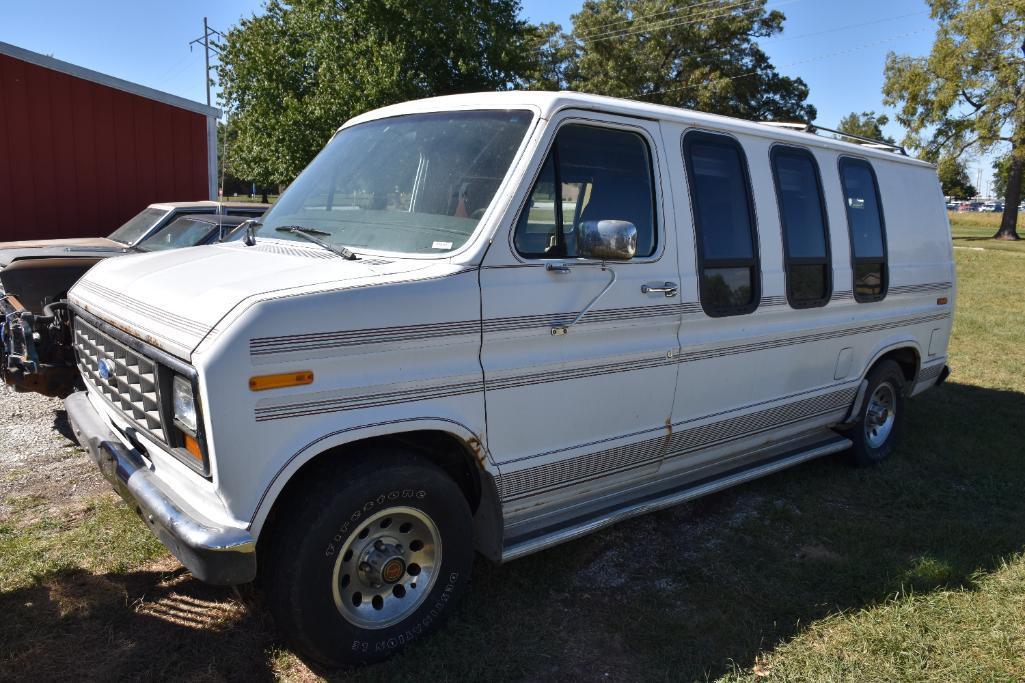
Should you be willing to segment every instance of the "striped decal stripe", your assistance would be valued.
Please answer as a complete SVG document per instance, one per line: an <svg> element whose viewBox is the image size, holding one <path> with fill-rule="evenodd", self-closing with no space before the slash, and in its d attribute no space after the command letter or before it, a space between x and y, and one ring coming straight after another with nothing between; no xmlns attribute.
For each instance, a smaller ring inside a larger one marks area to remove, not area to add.
<svg viewBox="0 0 1025 683"><path fill-rule="evenodd" d="M486 384L487 390L498 390L585 378L594 376L615 374L666 366L675 364L677 360L664 356L645 359L615 362L562 370L551 370L488 380Z"/></svg>
<svg viewBox="0 0 1025 683"><path fill-rule="evenodd" d="M922 382L931 380L937 378L941 373L945 364L946 363L940 362L941 363L922 368L919 373L917 380L917 382Z"/></svg>
<svg viewBox="0 0 1025 683"><path fill-rule="evenodd" d="M500 494L504 501L512 501L657 463L662 457L673 458L720 445L799 422L843 410L849 407L857 391L856 387L849 387L829 393L738 416L723 419L693 428L675 432L667 439L662 436L598 451L501 475L498 482ZM695 418L679 425L696 422L708 418Z"/></svg>
<svg viewBox="0 0 1025 683"><path fill-rule="evenodd" d="M480 321L464 321L433 325L417 325L381 328L372 328L350 331L307 334L250 339L250 355L264 355L283 352L304 351L378 343L414 341L432 338L470 334L478 334L480 330Z"/></svg>
<svg viewBox="0 0 1025 683"><path fill-rule="evenodd" d="M769 297L763 297L759 302L759 307L765 307L787 305L787 300L785 296L771 296Z"/></svg>
<svg viewBox="0 0 1025 683"><path fill-rule="evenodd" d="M263 407L255 410L256 422L266 421L386 406L429 399L435 399L483 392L483 383L478 380L449 385L434 385L413 389L376 392L322 400Z"/></svg>
<svg viewBox="0 0 1025 683"><path fill-rule="evenodd" d="M599 323L696 313L701 310L700 304L693 302L682 302L680 303L598 310L589 311L580 323ZM485 333L563 325L572 321L579 312L567 312L554 314L485 319L483 327Z"/></svg>
<svg viewBox="0 0 1025 683"><path fill-rule="evenodd" d="M485 319L482 323L475 320L430 324L387 327L255 338L250 340L250 355L256 356L299 351L309 351L384 343L399 343L463 335L497 333L566 325L574 319L579 312L558 313ZM594 324L647 319L658 317L700 313L702 309L699 302L681 302L677 303L590 311L579 324ZM950 288L951 282L902 286L891 288L890 293L901 294L940 291ZM759 306L781 306L787 303L785 296L771 296L760 299ZM854 300L853 291L835 292L830 300Z"/></svg>
<svg viewBox="0 0 1025 683"><path fill-rule="evenodd" d="M916 284L891 287L887 293L896 295L945 291L952 287L952 283L948 282L940 282L936 283Z"/></svg>
<svg viewBox="0 0 1025 683"><path fill-rule="evenodd" d="M451 336L474 334L489 333L565 325L572 321L579 312L486 319L483 324L475 320L434 324L362 329L358 330L257 338L250 340L250 354L254 356L288 352L317 350L369 344L414 341ZM696 303L680 303L674 304L600 310L590 312L582 319L581 324L615 322L685 314L700 311L700 305Z"/></svg>
<svg viewBox="0 0 1025 683"><path fill-rule="evenodd" d="M944 319L950 316L949 312L917 316L868 325L854 326L831 331L778 339L683 353L679 357L679 362L683 363L768 349L772 349L848 336L852 334L878 331Z"/></svg>
<svg viewBox="0 0 1025 683"><path fill-rule="evenodd" d="M945 319L950 316L949 311L882 322L872 325L847 327L832 331L683 353L673 357L660 356L635 360L610 362L597 365L555 370L547 370L512 376L491 378L487 382L481 381L464 382L450 385L438 384L418 388L361 394L353 396L256 408L256 421L265 421L353 410L462 395L488 390L495 391L629 372L777 348L847 336L852 334L878 331Z"/></svg>

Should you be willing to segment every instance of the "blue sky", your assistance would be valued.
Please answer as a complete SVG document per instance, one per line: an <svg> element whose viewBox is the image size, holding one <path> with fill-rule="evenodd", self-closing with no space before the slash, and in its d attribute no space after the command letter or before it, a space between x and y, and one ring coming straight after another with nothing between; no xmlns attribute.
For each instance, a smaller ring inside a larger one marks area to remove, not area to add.
<svg viewBox="0 0 1025 683"><path fill-rule="evenodd" d="M187 42L201 34L203 15L209 16L211 26L223 30L260 9L262 0L177 0L168 4L144 0L108 0L104 2L83 2L79 0L51 0L38 4L16 0L0 0L0 40L135 82L203 102L203 53L195 48L190 54ZM862 0L856 3L827 0L769 0L768 8L781 10L787 17L784 33L761 44L781 73L806 80L810 87L810 100L818 109L820 125L835 127L842 116L852 111L883 111L881 90L884 59L889 50L916 55L928 53L935 29L923 0ZM555 21L569 27L569 16L579 9L582 0L522 0L524 16L534 22ZM992 172L988 158L968 163L973 182L981 165L984 184L988 184ZM893 123L886 132L899 139L903 132Z"/></svg>

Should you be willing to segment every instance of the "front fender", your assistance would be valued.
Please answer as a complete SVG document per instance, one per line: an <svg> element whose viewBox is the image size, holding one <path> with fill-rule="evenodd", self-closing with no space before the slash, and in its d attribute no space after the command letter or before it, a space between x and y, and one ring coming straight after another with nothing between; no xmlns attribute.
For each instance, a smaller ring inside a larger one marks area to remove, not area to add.
<svg viewBox="0 0 1025 683"><path fill-rule="evenodd" d="M463 443L475 454L481 486L481 500L474 520L475 532L480 550L490 557L492 547L501 548L502 513L493 475L489 470L493 466L482 447L480 437L462 423L444 417L424 417L391 420L340 429L313 439L287 458L267 485L247 526L254 538L258 538L265 522L279 496L289 481L308 463L318 456L339 447L382 436L394 437L409 432L430 430L446 433Z"/></svg>

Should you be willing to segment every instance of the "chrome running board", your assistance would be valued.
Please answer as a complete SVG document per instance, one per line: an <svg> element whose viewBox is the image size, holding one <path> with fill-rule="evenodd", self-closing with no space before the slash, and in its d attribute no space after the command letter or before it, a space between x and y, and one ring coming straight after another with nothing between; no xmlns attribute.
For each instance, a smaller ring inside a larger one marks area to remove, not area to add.
<svg viewBox="0 0 1025 683"><path fill-rule="evenodd" d="M503 548L502 562L509 561L589 534L630 518L674 506L740 484L774 473L809 460L846 450L852 446L852 442L843 436L837 435L828 441L804 450L787 454L728 473L720 477L689 484L666 493L659 494L595 515L571 521L565 524L535 532L520 540L515 538Z"/></svg>

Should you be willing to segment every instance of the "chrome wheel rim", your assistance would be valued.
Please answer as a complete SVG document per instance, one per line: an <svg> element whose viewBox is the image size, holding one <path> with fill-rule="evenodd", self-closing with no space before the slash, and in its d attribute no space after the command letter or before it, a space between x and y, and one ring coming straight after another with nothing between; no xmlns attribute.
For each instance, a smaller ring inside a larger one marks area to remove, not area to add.
<svg viewBox="0 0 1025 683"><path fill-rule="evenodd" d="M396 624L414 612L427 597L435 582L441 562L442 543L434 521L422 511L408 507L395 507L378 512L360 523L348 537L338 553L332 576L332 591L336 607L344 618L353 625L368 629L380 629Z"/></svg>
<svg viewBox="0 0 1025 683"><path fill-rule="evenodd" d="M890 383L884 382L878 386L871 396L866 411L864 425L866 441L872 449L877 448L886 442L892 431L895 422L896 412L896 391Z"/></svg>

